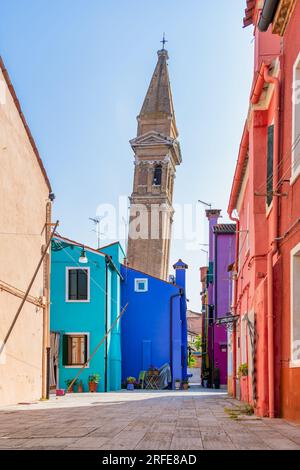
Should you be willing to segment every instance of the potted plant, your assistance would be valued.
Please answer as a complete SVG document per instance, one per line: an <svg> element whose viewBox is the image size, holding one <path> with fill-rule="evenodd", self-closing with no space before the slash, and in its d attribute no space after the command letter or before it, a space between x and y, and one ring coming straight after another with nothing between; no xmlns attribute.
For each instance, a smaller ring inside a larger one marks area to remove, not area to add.
<svg viewBox="0 0 300 470"><path fill-rule="evenodd" d="M80 380L77 388L77 393L83 393L84 389L83 391L83 384L82 380Z"/></svg>
<svg viewBox="0 0 300 470"><path fill-rule="evenodd" d="M159 369L158 368L154 368L153 371L153 375L155 376L159 376Z"/></svg>
<svg viewBox="0 0 300 470"><path fill-rule="evenodd" d="M220 389L220 370L219 368L215 368L214 370L213 377L214 388L216 389Z"/></svg>
<svg viewBox="0 0 300 470"><path fill-rule="evenodd" d="M183 390L188 390L189 388L189 382L187 378L183 380L182 383Z"/></svg>
<svg viewBox="0 0 300 470"><path fill-rule="evenodd" d="M148 375L151 376L155 375L154 374L154 367L152 366L150 366L148 371Z"/></svg>
<svg viewBox="0 0 300 470"><path fill-rule="evenodd" d="M69 393L73 393L74 391L74 389L78 382L77 380L72 379L74 378L65 380L66 385L67 389L67 390ZM73 384L73 381L75 382Z"/></svg>
<svg viewBox="0 0 300 470"><path fill-rule="evenodd" d="M248 392L248 375L249 371L248 368L248 364L244 363L239 366L238 373L238 377L240 381L240 399L243 401L247 402L249 401Z"/></svg>
<svg viewBox="0 0 300 470"><path fill-rule="evenodd" d="M181 381L180 379L176 379L175 382L175 388L176 390L180 390L181 386Z"/></svg>
<svg viewBox="0 0 300 470"><path fill-rule="evenodd" d="M92 393L96 393L97 391L97 387L100 381L100 375L97 373L93 373L95 374L90 375L88 379L89 392Z"/></svg>
<svg viewBox="0 0 300 470"><path fill-rule="evenodd" d="M132 391L133 391L136 383L136 378L134 377L128 377L127 380L127 390Z"/></svg>
<svg viewBox="0 0 300 470"><path fill-rule="evenodd" d="M203 386L204 388L208 388L209 378L209 371L205 371L203 374Z"/></svg>

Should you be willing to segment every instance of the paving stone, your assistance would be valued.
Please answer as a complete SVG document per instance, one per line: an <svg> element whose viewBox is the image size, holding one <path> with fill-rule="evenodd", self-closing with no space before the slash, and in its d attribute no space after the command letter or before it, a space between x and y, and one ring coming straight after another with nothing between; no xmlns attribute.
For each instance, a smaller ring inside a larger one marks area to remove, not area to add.
<svg viewBox="0 0 300 470"><path fill-rule="evenodd" d="M224 392L208 391L194 388L188 392L150 392L140 391L135 393L117 392L105 394L78 394L38 403L34 406L20 406L0 408L0 449L86 449L129 450L134 448L148 450L190 450L207 449L211 450L226 449L248 449L252 450L267 449L300 449L300 427L284 420L255 419L255 417L244 417L237 421L233 420L224 412L224 408L238 409L241 403L228 398Z"/></svg>

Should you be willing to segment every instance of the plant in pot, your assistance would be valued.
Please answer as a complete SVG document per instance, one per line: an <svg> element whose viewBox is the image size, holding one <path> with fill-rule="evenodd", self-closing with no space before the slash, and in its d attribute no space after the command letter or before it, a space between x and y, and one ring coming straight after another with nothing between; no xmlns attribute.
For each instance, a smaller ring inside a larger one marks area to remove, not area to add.
<svg viewBox="0 0 300 470"><path fill-rule="evenodd" d="M90 375L88 379L89 392L92 393L96 393L97 391L97 387L100 381L100 375L97 373L93 373L95 374Z"/></svg>
<svg viewBox="0 0 300 470"><path fill-rule="evenodd" d="M245 402L248 402L249 397L248 392L248 380L247 380L249 372L248 368L248 364L244 363L239 366L238 372L238 376L240 383L240 399Z"/></svg>
<svg viewBox="0 0 300 470"><path fill-rule="evenodd" d="M69 379L65 380L65 385L66 383L67 390L69 393L73 393L74 391L74 389L77 385L78 381L73 379ZM74 384L73 382L74 380Z"/></svg>
<svg viewBox="0 0 300 470"><path fill-rule="evenodd" d="M136 383L136 378L134 377L128 377L127 380L127 390L132 391L133 391Z"/></svg>
<svg viewBox="0 0 300 470"><path fill-rule="evenodd" d="M238 376L240 380L241 378L242 377L247 377L248 375L248 364L245 363L240 365L238 371Z"/></svg>
<svg viewBox="0 0 300 470"><path fill-rule="evenodd" d="M153 376L154 374L154 367L152 366L150 366L148 370L148 374L149 376Z"/></svg>
<svg viewBox="0 0 300 470"><path fill-rule="evenodd" d="M204 388L208 388L209 381L209 377L210 375L209 370L208 372L207 370L203 372L203 386Z"/></svg>
<svg viewBox="0 0 300 470"><path fill-rule="evenodd" d="M213 377L214 388L216 389L220 389L220 370L219 368L215 368L214 370Z"/></svg>
<svg viewBox="0 0 300 470"><path fill-rule="evenodd" d="M183 390L188 390L189 388L189 382L187 378L183 380L182 383Z"/></svg>
<svg viewBox="0 0 300 470"><path fill-rule="evenodd" d="M175 382L175 388L176 390L180 390L181 386L181 381L180 379L176 379Z"/></svg>
<svg viewBox="0 0 300 470"><path fill-rule="evenodd" d="M153 371L153 375L155 376L159 376L159 369L158 368L154 368Z"/></svg>
<svg viewBox="0 0 300 470"><path fill-rule="evenodd" d="M77 388L77 393L83 393L84 389L83 388L83 384L82 380L80 380Z"/></svg>

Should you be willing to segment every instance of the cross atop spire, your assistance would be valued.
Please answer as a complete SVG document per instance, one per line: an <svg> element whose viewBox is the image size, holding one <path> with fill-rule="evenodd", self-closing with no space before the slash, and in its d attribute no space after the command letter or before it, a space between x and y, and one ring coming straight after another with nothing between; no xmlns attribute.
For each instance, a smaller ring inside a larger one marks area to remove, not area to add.
<svg viewBox="0 0 300 470"><path fill-rule="evenodd" d="M162 50L165 50L165 44L169 41L167 40L166 40L165 36L165 32L163 33L163 37L162 41L160 41L163 45Z"/></svg>

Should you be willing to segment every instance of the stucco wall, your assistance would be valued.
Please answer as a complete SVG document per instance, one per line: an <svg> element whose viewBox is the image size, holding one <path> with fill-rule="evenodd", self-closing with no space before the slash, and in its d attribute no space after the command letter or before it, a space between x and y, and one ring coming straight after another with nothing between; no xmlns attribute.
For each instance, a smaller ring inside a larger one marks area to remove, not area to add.
<svg viewBox="0 0 300 470"><path fill-rule="evenodd" d="M124 279L121 289L122 307L128 302L128 307L122 319L122 379L125 380L129 375L138 378L140 371L148 369L151 365L159 368L165 363L170 363L170 297L179 293L179 288L163 281L129 268L122 267L122 272ZM182 332L180 313L180 305L179 296L173 299L173 379L182 379L182 340L181 336ZM134 278L148 278L148 293L138 293L134 291Z"/></svg>
<svg viewBox="0 0 300 470"><path fill-rule="evenodd" d="M5 90L4 103L0 103L0 199L1 203L0 220L0 280L25 292L40 258L42 246L45 242L45 236L43 231L46 220L46 203L48 198L49 190L21 119L5 80L0 68L0 81ZM5 355L0 362L0 405L35 400L41 398L42 339L43 312L27 302L23 309L5 349ZM3 341L22 299L0 290L0 340ZM43 272L41 268L31 291L32 296L38 297L43 295Z"/></svg>
<svg viewBox="0 0 300 470"><path fill-rule="evenodd" d="M91 355L105 335L106 278L105 256L87 250L88 263L84 265L77 263L81 253L81 246L66 246L62 251L52 251L51 286L51 331L60 333L59 376L59 388L66 388L66 380L74 378L79 371L80 367L67 367L63 365L62 350L62 337L64 333L87 333L89 338L88 357ZM90 295L89 302L66 302L66 267L79 267L88 268L90 272ZM119 322L108 337L108 357L107 390L120 390L121 379L120 330ZM108 307L107 312L108 330L115 320L120 310L120 281L116 271L109 267L107 283L108 291L107 295ZM84 391L88 391L88 376L99 372L101 379L97 390L102 393L105 389L105 344L104 342L78 379L83 381Z"/></svg>

